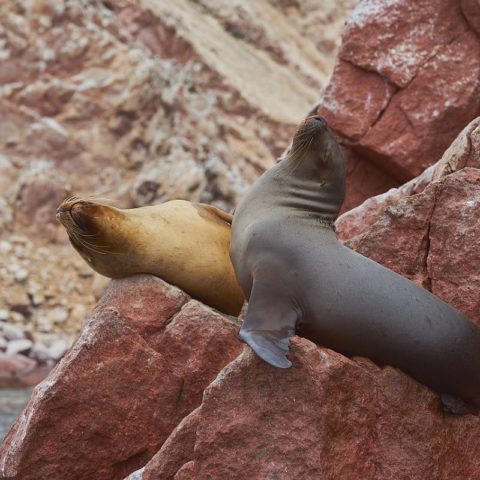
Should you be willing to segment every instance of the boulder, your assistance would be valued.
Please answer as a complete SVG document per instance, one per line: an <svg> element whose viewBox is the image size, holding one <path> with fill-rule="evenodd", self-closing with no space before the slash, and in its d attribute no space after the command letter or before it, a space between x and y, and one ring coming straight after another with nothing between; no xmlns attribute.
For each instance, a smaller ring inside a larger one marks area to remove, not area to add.
<svg viewBox="0 0 480 480"><path fill-rule="evenodd" d="M172 430L186 415L200 404L203 390L223 367L240 353L242 346L236 339L237 325L209 308L193 300L181 291L150 275L140 275L113 281L86 323L80 337L45 381L36 387L26 408L3 443L0 453L0 477L15 480L46 480L121 479L145 464L159 449Z"/></svg>
<svg viewBox="0 0 480 480"><path fill-rule="evenodd" d="M342 44L333 74L322 96L317 111L326 118L345 148L398 183L384 183L384 191L414 178L439 159L443 152L465 126L480 114L480 40L476 28L480 27L477 0L404 0L400 1L362 0L348 18L342 38ZM365 200L371 194L381 193L378 175L371 175L364 183ZM347 196L347 208L358 203ZM358 170L351 170L348 175L355 177Z"/></svg>
<svg viewBox="0 0 480 480"><path fill-rule="evenodd" d="M465 167L480 168L480 116L468 124L443 154L439 161L427 169L420 175L398 188L391 189L383 194L369 198L362 204L340 216L336 223L336 233L344 242L366 231L381 218L387 208L393 205L403 198L420 193L432 182L440 179Z"/></svg>
<svg viewBox="0 0 480 480"><path fill-rule="evenodd" d="M243 354L227 366L206 389L201 407L189 420L189 426L181 434L176 430L165 444L163 453L172 452L172 457L159 453L145 469L144 479L159 480L229 479L233 480L274 478L280 480L303 479L347 480L366 479L383 480L400 479L419 480L427 478L442 480L477 478L480 472L480 418L472 415L452 416L444 413L437 395L394 368L388 367L380 368L368 360L357 358L349 359L328 349L318 347L307 340L296 337L292 343L293 368L289 370L276 369L268 365L246 348Z"/></svg>

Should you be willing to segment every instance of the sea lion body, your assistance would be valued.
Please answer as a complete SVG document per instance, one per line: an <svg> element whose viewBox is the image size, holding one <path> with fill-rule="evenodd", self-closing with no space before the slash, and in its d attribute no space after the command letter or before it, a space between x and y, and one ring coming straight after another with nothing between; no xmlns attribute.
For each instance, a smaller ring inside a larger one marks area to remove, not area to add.
<svg viewBox="0 0 480 480"><path fill-rule="evenodd" d="M291 154L265 173L244 197L235 211L232 228L231 256L239 282L250 303L240 335L263 359L274 366L286 368L292 365L287 358L289 339L295 332L315 342L347 355L368 357L380 365L390 365L398 368L433 389L477 403L480 399L480 331L462 314L435 296L405 278L344 246L338 241L331 225L336 217L344 196L344 170L341 152L323 120L310 120L318 124L314 133L315 139L300 159Z"/></svg>
<svg viewBox="0 0 480 480"><path fill-rule="evenodd" d="M72 245L92 268L99 273L111 278L123 277L137 273L150 273L178 286L195 298L227 314L237 315L242 307L244 298L236 279L228 254L231 235L230 215L214 207L180 200L170 201L159 205L130 209L119 209L93 201L73 199L62 203L57 212L57 216L67 230Z"/></svg>

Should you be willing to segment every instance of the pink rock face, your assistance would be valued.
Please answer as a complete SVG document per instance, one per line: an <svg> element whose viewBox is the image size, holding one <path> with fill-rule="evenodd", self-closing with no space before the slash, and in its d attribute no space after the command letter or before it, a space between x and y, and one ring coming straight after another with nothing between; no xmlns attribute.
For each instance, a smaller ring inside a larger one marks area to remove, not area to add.
<svg viewBox="0 0 480 480"><path fill-rule="evenodd" d="M386 173L374 164L365 160L358 154L347 147L342 147L345 165L346 177L346 196L343 204L340 213L347 212L352 209L361 204L364 200L375 196L399 185L395 178Z"/></svg>
<svg viewBox="0 0 480 480"><path fill-rule="evenodd" d="M480 0L461 0L460 3L464 14L467 21L473 30L478 34L480 34Z"/></svg>
<svg viewBox="0 0 480 480"><path fill-rule="evenodd" d="M420 69L438 49L450 43L466 30L467 26L462 14L458 0L364 0L357 5L346 23L340 57L364 69L376 72L398 86L405 87L417 74Z"/></svg>
<svg viewBox="0 0 480 480"><path fill-rule="evenodd" d="M480 114L480 41L478 33L480 21L478 0L402 0L398 1L364 0L357 5L348 20L342 38L342 45L335 70L319 104L318 112L325 117L343 145L360 155L363 161L373 165L396 181L388 184L373 175L364 180L364 200L368 198L368 193L384 184L383 192L417 176L440 158L443 152L465 126ZM357 189L354 202L348 197L345 211L362 196ZM355 178L358 172L354 170L348 175ZM360 180L354 178L350 183L360 184ZM378 186L369 189L374 181Z"/></svg>
<svg viewBox="0 0 480 480"><path fill-rule="evenodd" d="M236 338L237 325L197 302L191 300L181 291L152 276L140 275L113 282L87 322L79 339L47 379L35 389L27 407L10 432L1 448L0 457L0 477L15 480L77 480L91 478L102 480L122 479L129 473L144 465L155 453L182 418L200 404L203 390L226 364L237 356L242 347ZM176 353L176 364L171 360Z"/></svg>
<svg viewBox="0 0 480 480"><path fill-rule="evenodd" d="M427 167L440 158L446 148L455 138L459 131L480 113L480 41L474 33L467 32L444 48L423 66L422 69L409 85L394 95L387 109L380 119L358 143L358 149L373 160L384 165L385 169L401 180L407 180L420 174Z"/></svg>
<svg viewBox="0 0 480 480"><path fill-rule="evenodd" d="M294 338L292 356L295 366L289 370L281 370L270 367L248 350L225 368L205 392L203 402L198 412L198 423L193 453L175 475L161 476L163 465L157 462L155 476L152 464L146 467L149 472L148 480L163 479L191 480L204 478L237 480L274 478L281 480L300 479L304 480L373 479L377 480L434 478L439 480L477 478L480 473L480 418L470 415L461 417L445 415L435 394L397 370L389 367L380 368L365 359L348 359L332 351L316 346L306 339ZM169 440L170 450L181 449L183 438L174 433Z"/></svg>
<svg viewBox="0 0 480 480"><path fill-rule="evenodd" d="M342 136L351 141L356 140L364 136L372 124L377 120L381 113L387 106L395 90L394 86L384 78L372 72L366 71L358 68L351 63L340 59L337 63L332 78L338 78L342 81L331 81L325 90L323 94L320 106L320 111L334 131L341 132ZM354 90L355 95L351 95Z"/></svg>
<svg viewBox="0 0 480 480"><path fill-rule="evenodd" d="M361 205L342 215L336 222L336 228L337 236L343 241L351 240L354 242L353 238L369 230L384 214L388 207L393 206L401 200L409 196L420 193L432 182L442 178L465 167L480 168L480 117L468 124L445 152L439 161L414 179L398 188L392 189L381 195L369 198Z"/></svg>
<svg viewBox="0 0 480 480"><path fill-rule="evenodd" d="M143 473L142 480L171 480L178 477L177 471L193 457L196 435L199 419L199 409L196 409L181 422L175 429L164 444L160 450L150 461L147 465Z"/></svg>

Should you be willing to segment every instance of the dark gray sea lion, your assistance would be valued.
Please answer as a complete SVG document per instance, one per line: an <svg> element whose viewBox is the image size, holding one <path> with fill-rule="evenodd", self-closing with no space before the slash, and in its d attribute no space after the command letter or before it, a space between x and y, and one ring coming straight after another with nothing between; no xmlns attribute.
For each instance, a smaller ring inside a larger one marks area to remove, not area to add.
<svg viewBox="0 0 480 480"><path fill-rule="evenodd" d="M290 337L296 333L346 355L368 357L378 364L396 366L414 378L439 392L457 396L478 404L480 400L480 330L459 312L427 291L401 276L342 245L337 239L332 226L344 199L345 187L344 165L340 148L323 118L313 115L304 121L296 133L290 150L282 161L265 173L253 186L239 204L234 215L230 253L238 280L249 302L246 317L239 335L262 359L276 367L287 368L292 365L287 357Z"/></svg>

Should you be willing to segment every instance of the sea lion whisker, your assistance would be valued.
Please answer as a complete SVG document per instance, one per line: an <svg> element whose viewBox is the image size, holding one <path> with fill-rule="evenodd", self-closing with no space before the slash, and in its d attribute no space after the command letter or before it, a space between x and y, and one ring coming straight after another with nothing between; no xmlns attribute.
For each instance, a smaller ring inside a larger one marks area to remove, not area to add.
<svg viewBox="0 0 480 480"><path fill-rule="evenodd" d="M101 250L95 246L92 245L75 235L73 235L74 239L80 244L88 250L97 253L101 255L106 255L110 253L111 252Z"/></svg>

